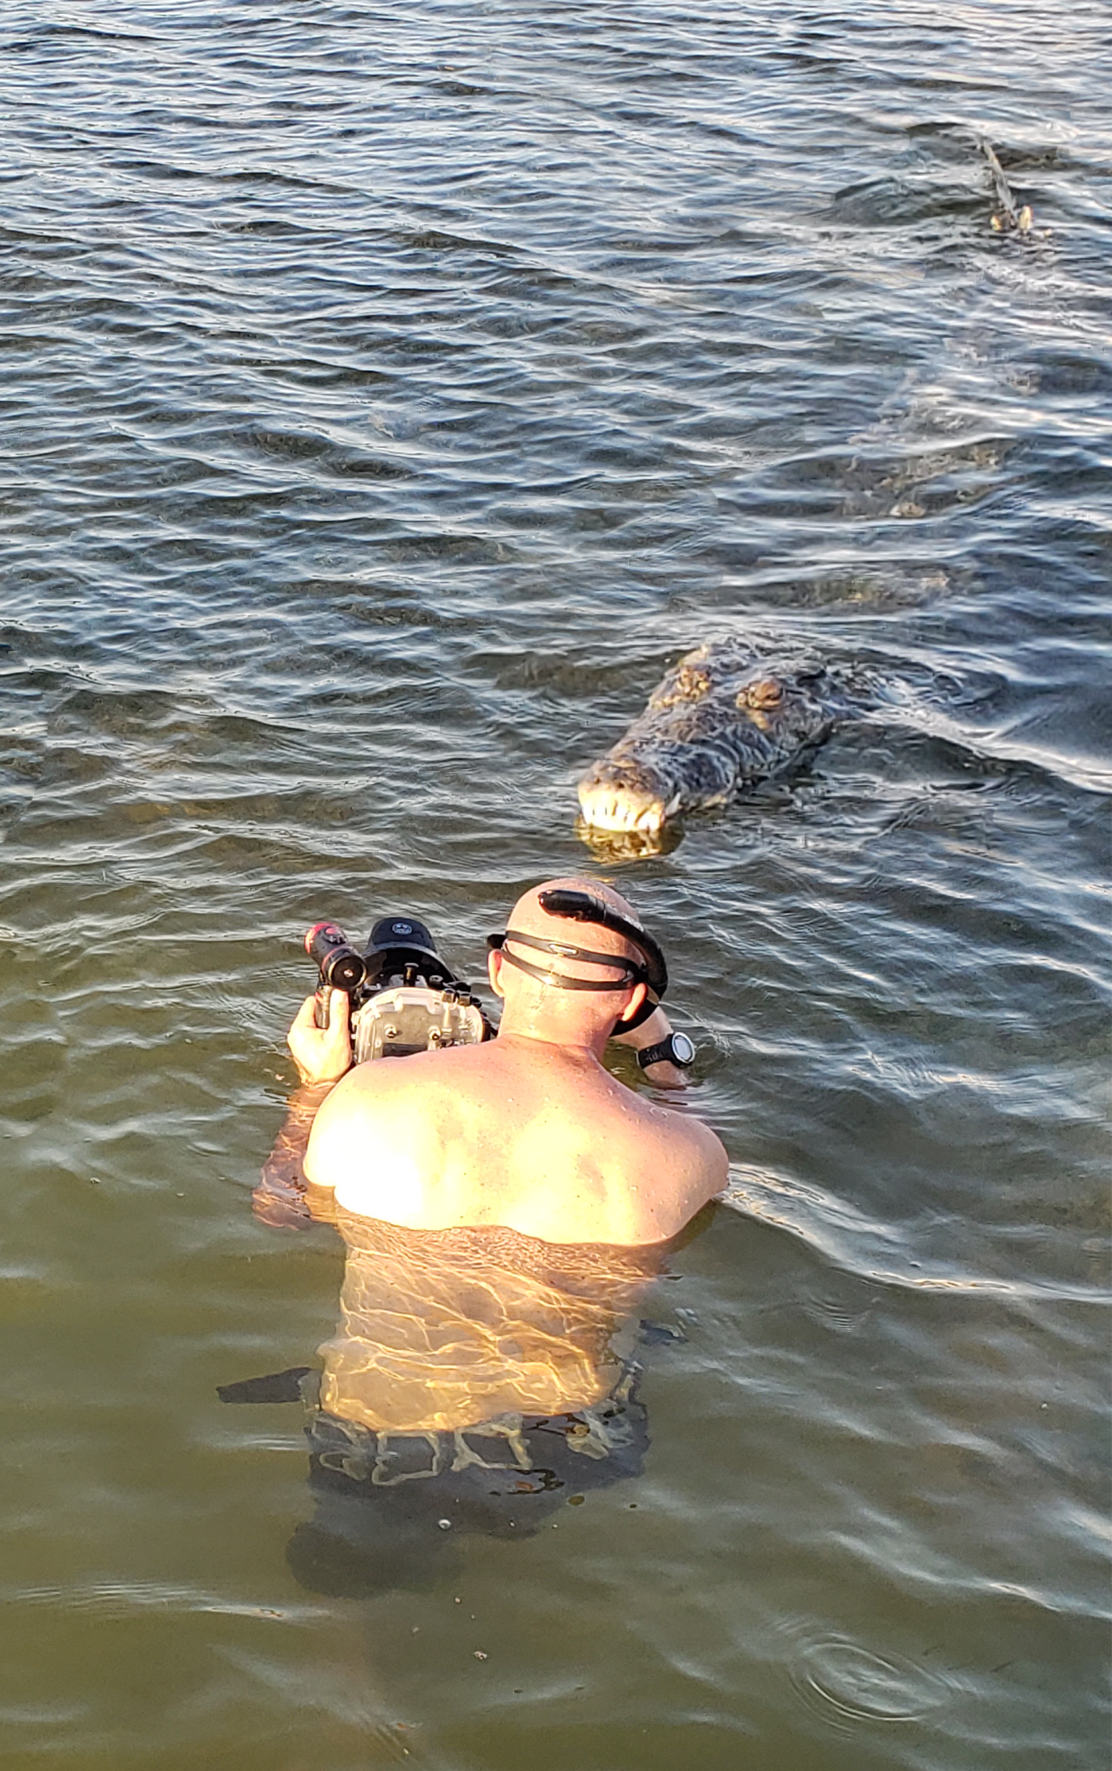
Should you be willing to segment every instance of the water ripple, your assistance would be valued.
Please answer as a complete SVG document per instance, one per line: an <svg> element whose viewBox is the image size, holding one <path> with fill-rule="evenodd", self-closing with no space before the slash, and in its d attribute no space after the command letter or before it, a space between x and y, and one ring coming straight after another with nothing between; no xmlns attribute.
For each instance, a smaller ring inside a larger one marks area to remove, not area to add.
<svg viewBox="0 0 1112 1771"><path fill-rule="evenodd" d="M803 1630L795 1643L795 1657L788 1673L797 1696L814 1715L843 1732L853 1733L861 1723L908 1723L920 1719L946 1700L946 1685L940 1675L903 1657L881 1654L852 1641L835 1637L809 1639Z"/></svg>
<svg viewBox="0 0 1112 1771"><path fill-rule="evenodd" d="M0 23L0 410L7 446L0 468L0 994L4 1031L6 1430L0 1461L18 1701L4 1721L24 1757L350 1765L398 1746L365 1696L365 1650L438 1766L517 1758L624 1766L636 1728L659 1758L855 1766L875 1749L906 1771L1089 1762L1105 1737L1097 1523L1106 1511L1107 1081L1109 278L1106 10L1097 0L777 6L594 3L242 4L11 0ZM326 913L363 935L384 908L421 914L465 973L481 978L483 939L525 883L584 866L620 880L668 947L675 1015L701 1043L696 1101L721 1128L733 1160L728 1206L676 1259L685 1340L645 1361L652 1444L645 1476L517 1545L469 1545L456 1590L376 1595L368 1634L340 1601L290 1606L284 1547L309 1503L292 1415L221 1433L216 1385L310 1361L334 1325L335 1249L262 1234L246 1204L285 1097L284 1025L310 982L298 933ZM576 835L574 782L686 648L736 633L867 672L877 700L788 778L676 830L661 852L591 852ZM997 235L981 136L991 141L1033 232ZM274 1611L288 1623L267 1652L243 1644ZM126 1669L145 1666L157 1716Z"/></svg>

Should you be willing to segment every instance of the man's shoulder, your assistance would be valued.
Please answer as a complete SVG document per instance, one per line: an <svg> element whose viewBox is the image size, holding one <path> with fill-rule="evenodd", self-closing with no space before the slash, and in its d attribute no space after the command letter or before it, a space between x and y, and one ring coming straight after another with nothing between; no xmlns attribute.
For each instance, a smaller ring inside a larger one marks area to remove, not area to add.
<svg viewBox="0 0 1112 1771"><path fill-rule="evenodd" d="M352 1100L385 1098L406 1092L415 1085L427 1086L434 1083L448 1053L437 1054L420 1052L404 1057L394 1057L373 1061L365 1061L351 1068L336 1089L342 1089Z"/></svg>
<svg viewBox="0 0 1112 1771"><path fill-rule="evenodd" d="M400 1067L398 1061L393 1059L379 1062L367 1062L354 1066L338 1081L325 1100L318 1114L314 1132L318 1146L326 1133L355 1126L359 1123L388 1113L408 1091L397 1073Z"/></svg>
<svg viewBox="0 0 1112 1771"><path fill-rule="evenodd" d="M715 1131L689 1110L678 1109L635 1095L607 1117L603 1147L608 1152L614 1180L629 1187L633 1196L644 1197L646 1186L661 1212L671 1203L684 1220L725 1186L729 1159Z"/></svg>
<svg viewBox="0 0 1112 1771"><path fill-rule="evenodd" d="M412 1110L417 1094L413 1077L402 1074L411 1066L424 1067L421 1055L401 1060L391 1059L360 1064L349 1070L328 1095L317 1114L308 1143L304 1165L309 1180L326 1187L363 1181L370 1172L382 1177L383 1165L396 1177L429 1159L429 1137L435 1138L436 1112ZM392 1215L381 1200L376 1215ZM429 1069L435 1069L439 1059L433 1059Z"/></svg>
<svg viewBox="0 0 1112 1771"><path fill-rule="evenodd" d="M722 1147L715 1133L691 1108L688 1098L684 1097L683 1104L674 1106L637 1097L637 1111L639 1120L647 1126L651 1126L659 1137L677 1146L703 1150Z"/></svg>
<svg viewBox="0 0 1112 1771"><path fill-rule="evenodd" d="M672 1238L725 1186L729 1169L725 1149L713 1131L701 1120L682 1112L639 1101L639 1112L626 1119L625 1126L606 1146L608 1150L606 1200L619 1232L600 1236L600 1240L616 1240L627 1244L652 1243Z"/></svg>
<svg viewBox="0 0 1112 1771"><path fill-rule="evenodd" d="M668 1108L661 1110L667 1121L663 1145L666 1162L680 1190L691 1199L697 1197L699 1206L720 1191L725 1186L728 1175L728 1155L719 1137L705 1122L693 1115Z"/></svg>
<svg viewBox="0 0 1112 1771"><path fill-rule="evenodd" d="M352 1124L361 1121L394 1121L399 1127L436 1118L437 1104L449 1097L460 1103L475 1092L474 1080L462 1076L453 1062L455 1048L439 1053L416 1053L405 1057L368 1061L355 1066L338 1082L321 1109L327 1122Z"/></svg>

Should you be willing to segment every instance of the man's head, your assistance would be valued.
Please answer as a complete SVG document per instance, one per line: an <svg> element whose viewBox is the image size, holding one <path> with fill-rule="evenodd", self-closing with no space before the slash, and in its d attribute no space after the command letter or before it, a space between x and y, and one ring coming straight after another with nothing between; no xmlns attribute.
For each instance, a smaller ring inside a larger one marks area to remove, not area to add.
<svg viewBox="0 0 1112 1771"><path fill-rule="evenodd" d="M646 934L639 940L641 925L631 905L615 889L584 877L549 880L525 893L513 907L505 933L489 956L491 987L504 998L511 1026L562 1041L591 1043L607 1036L617 1022L629 1027L645 1002L650 974L660 992L666 979L659 950Z"/></svg>

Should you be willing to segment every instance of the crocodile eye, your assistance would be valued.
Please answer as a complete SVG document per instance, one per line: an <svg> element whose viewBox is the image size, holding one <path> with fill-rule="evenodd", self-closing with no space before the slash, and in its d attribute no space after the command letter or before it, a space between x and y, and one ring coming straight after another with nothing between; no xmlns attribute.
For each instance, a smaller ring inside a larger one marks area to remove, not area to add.
<svg viewBox="0 0 1112 1771"><path fill-rule="evenodd" d="M783 690L781 685L773 679L761 679L749 685L738 697L739 703L754 708L769 708L778 704L783 698Z"/></svg>

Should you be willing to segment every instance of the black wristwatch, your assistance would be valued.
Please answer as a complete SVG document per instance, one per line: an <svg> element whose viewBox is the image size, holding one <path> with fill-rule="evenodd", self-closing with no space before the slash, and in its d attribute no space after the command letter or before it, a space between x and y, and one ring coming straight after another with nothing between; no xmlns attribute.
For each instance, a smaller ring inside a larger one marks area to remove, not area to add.
<svg viewBox="0 0 1112 1771"><path fill-rule="evenodd" d="M682 1069L689 1068L695 1060L696 1048L688 1036L682 1032L672 1031L666 1038L637 1052L637 1063L643 1069L658 1061L668 1061Z"/></svg>

